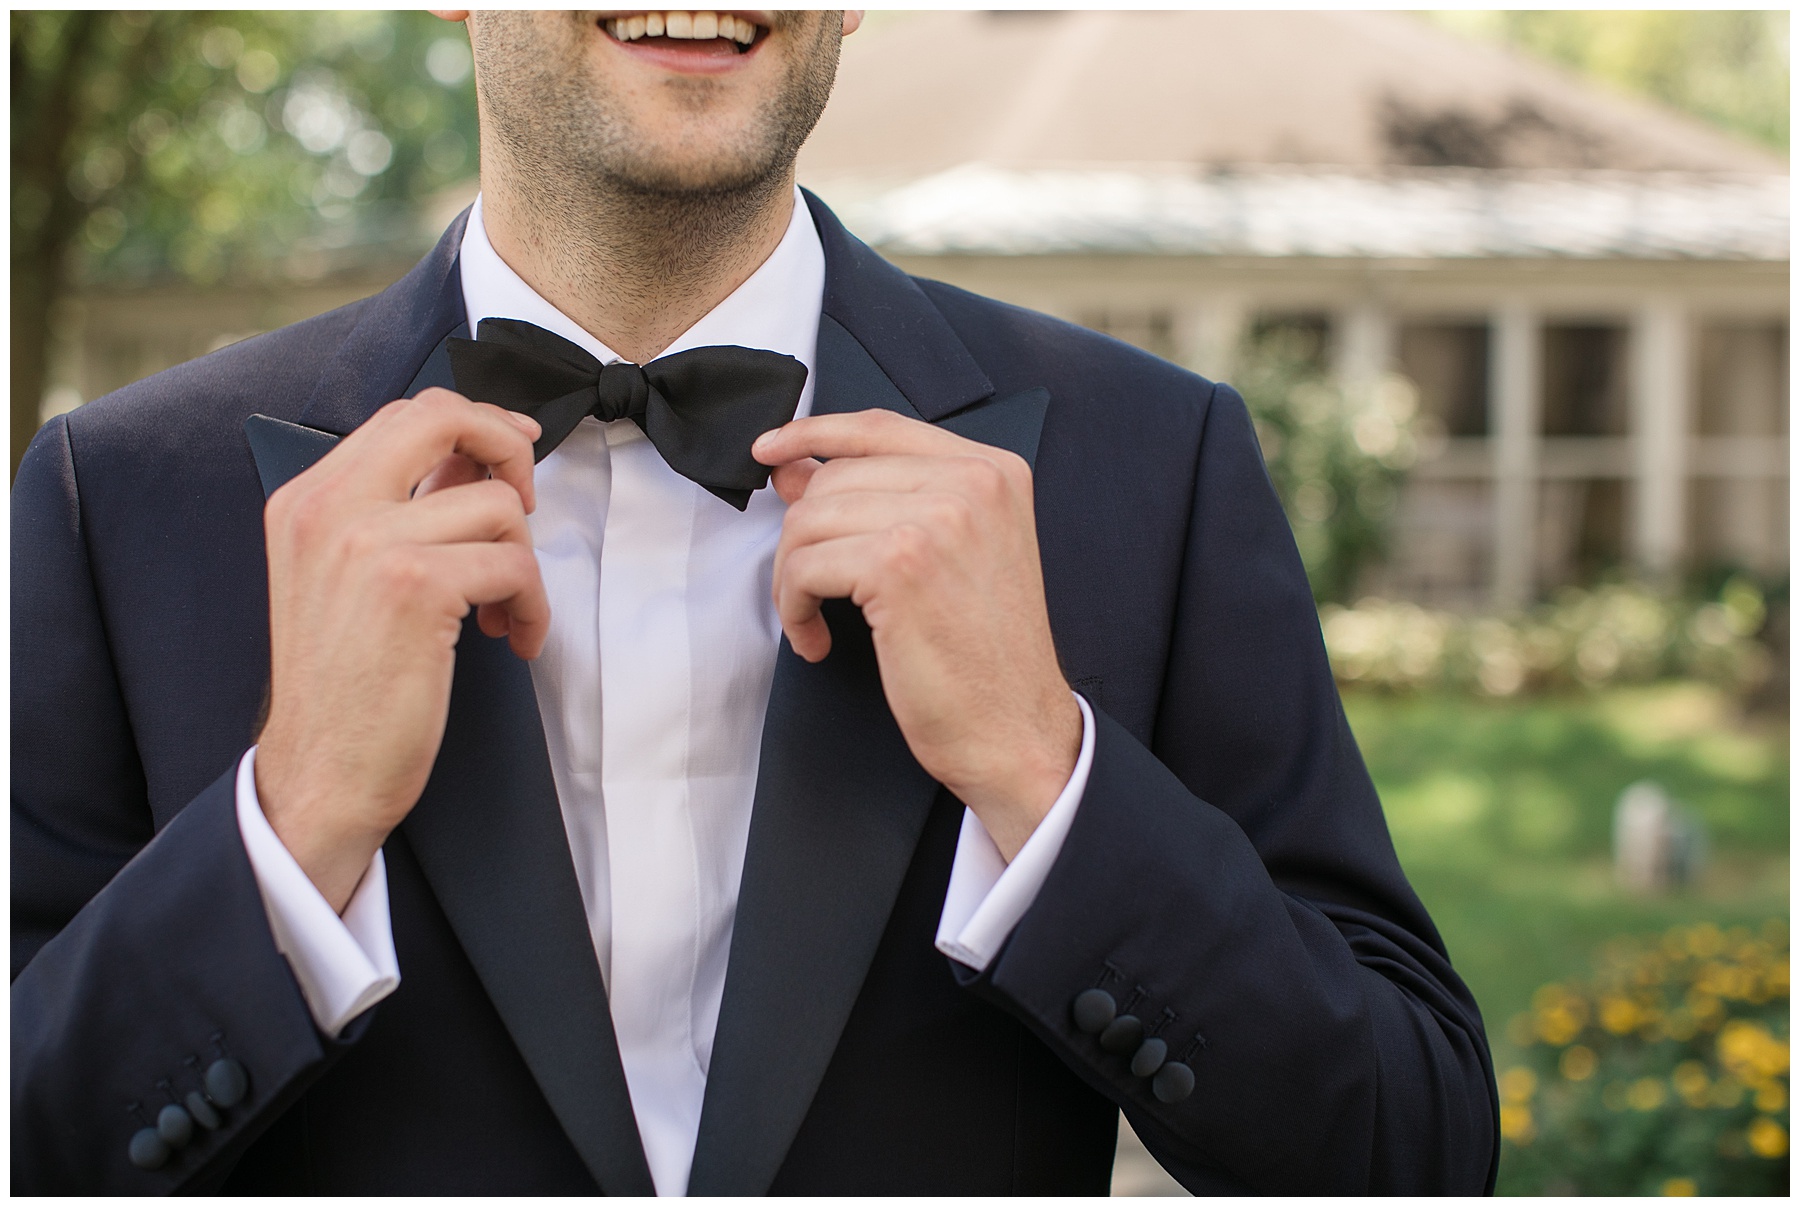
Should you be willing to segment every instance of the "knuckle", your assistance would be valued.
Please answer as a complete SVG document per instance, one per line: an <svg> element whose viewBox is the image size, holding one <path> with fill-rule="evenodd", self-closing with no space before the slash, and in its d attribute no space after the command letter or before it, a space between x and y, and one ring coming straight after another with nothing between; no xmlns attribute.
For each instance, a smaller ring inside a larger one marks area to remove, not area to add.
<svg viewBox="0 0 1800 1207"><path fill-rule="evenodd" d="M998 464L987 456L968 454L957 458L957 471L960 482L971 497L985 505L990 504L1004 493L1007 485L1005 473Z"/></svg>
<svg viewBox="0 0 1800 1207"><path fill-rule="evenodd" d="M430 576L423 558L411 549L390 548L374 560L376 573L382 587L393 593L408 596L416 596L429 584Z"/></svg>
<svg viewBox="0 0 1800 1207"><path fill-rule="evenodd" d="M906 523L890 528L882 558L883 568L887 574L904 579L915 579L925 574L932 559L932 542L929 534L917 524Z"/></svg>
<svg viewBox="0 0 1800 1207"><path fill-rule="evenodd" d="M303 488L297 479L272 496L270 502L272 520L295 543L304 546L318 541L330 528L329 505L321 492Z"/></svg>
<svg viewBox="0 0 1800 1207"><path fill-rule="evenodd" d="M502 546L500 555L502 572L522 590L530 587L538 578L538 566L532 549L525 545L514 542L508 542Z"/></svg>
<svg viewBox="0 0 1800 1207"><path fill-rule="evenodd" d="M454 409L457 405L464 402L461 396L446 388L433 386L422 390L411 400L416 406L438 410Z"/></svg>
<svg viewBox="0 0 1800 1207"><path fill-rule="evenodd" d="M498 513L506 519L523 514L523 501L516 489L504 480L489 477L477 480L468 487L482 506Z"/></svg>
<svg viewBox="0 0 1800 1207"><path fill-rule="evenodd" d="M340 536L338 553L347 561L366 561L377 557L385 544L371 524L354 524L344 530Z"/></svg>
<svg viewBox="0 0 1800 1207"><path fill-rule="evenodd" d="M1020 455L1009 450L999 450L998 461L1008 483L1016 488L1022 487L1029 489L1032 479L1032 470L1030 464Z"/></svg>
<svg viewBox="0 0 1800 1207"><path fill-rule="evenodd" d="M975 511L969 500L959 495L947 493L932 498L931 505L934 527L955 537L965 536L975 528Z"/></svg>

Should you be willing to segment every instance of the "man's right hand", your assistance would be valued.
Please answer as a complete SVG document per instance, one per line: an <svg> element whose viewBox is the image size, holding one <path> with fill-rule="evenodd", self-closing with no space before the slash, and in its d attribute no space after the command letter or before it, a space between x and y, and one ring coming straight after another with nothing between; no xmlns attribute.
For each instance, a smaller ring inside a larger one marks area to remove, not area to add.
<svg viewBox="0 0 1800 1207"><path fill-rule="evenodd" d="M536 658L546 639L550 611L524 517L534 508L532 444L539 426L524 417L440 388L385 406L312 467L272 494L264 514L270 582L271 696L254 766L258 798L273 829L328 902L342 913L375 853L423 792L445 729L456 642L471 605L488 636L507 636L519 657Z"/></svg>

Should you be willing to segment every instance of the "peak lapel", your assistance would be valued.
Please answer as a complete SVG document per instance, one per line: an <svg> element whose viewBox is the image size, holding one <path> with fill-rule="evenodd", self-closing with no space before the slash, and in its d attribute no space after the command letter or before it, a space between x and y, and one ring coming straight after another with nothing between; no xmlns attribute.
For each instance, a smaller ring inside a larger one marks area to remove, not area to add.
<svg viewBox="0 0 1800 1207"><path fill-rule="evenodd" d="M599 1184L608 1194L654 1194L617 1049L606 996L562 822L529 670L501 640L482 635L471 614L458 645L449 715L439 758L421 799L402 826L460 942L555 1114Z"/></svg>
<svg viewBox="0 0 1800 1207"><path fill-rule="evenodd" d="M529 668L500 640L482 635L471 614L459 641L448 717L440 754L424 793L403 826L436 897L556 1116L602 1188L609 1194L654 1194L640 1139L558 802ZM445 343L440 342L401 395L453 384Z"/></svg>
<svg viewBox="0 0 1800 1207"><path fill-rule="evenodd" d="M824 610L834 638L831 654L818 664L807 664L782 641L764 727L759 774L723 997L689 1187L690 1195L766 1193L822 1079L874 953L938 786L914 760L884 701L869 629L849 601L830 601ZM894 386L828 318L821 325L815 413L883 407L917 415Z"/></svg>
<svg viewBox="0 0 1800 1207"><path fill-rule="evenodd" d="M402 827L441 907L554 1113L601 1187L610 1194L653 1195L654 1187L642 1149L559 807L529 669L501 640L484 637L471 615L459 640L445 735L430 781ZM267 494L302 470L387 401L453 383L443 337L464 329L463 301L454 264L463 225L459 218L433 253L398 284L377 297L324 374L298 425L254 416L245 427Z"/></svg>
<svg viewBox="0 0 1800 1207"><path fill-rule="evenodd" d="M399 281L365 303L358 321L324 371L300 417L301 424L345 435L388 402L417 392L422 366L439 351L443 338L467 322L457 259L468 215L467 209L454 220L431 252ZM428 384L450 384L447 376Z"/></svg>
<svg viewBox="0 0 1800 1207"><path fill-rule="evenodd" d="M781 643L764 730L759 776L726 982L688 1193L761 1194L769 1189L814 1097L850 1015L939 787L914 760L885 701L870 633L859 609L841 599L824 606L834 645L826 660L809 665ZM853 240L809 194L827 251L827 302L820 326L815 414L879 408L944 422L951 430L1034 458L1048 394L1038 389L991 402L992 385L914 284ZM913 332L913 368L902 387L870 351L859 327L887 331L891 321ZM855 272L876 275L867 291L841 282L847 259L874 259Z"/></svg>

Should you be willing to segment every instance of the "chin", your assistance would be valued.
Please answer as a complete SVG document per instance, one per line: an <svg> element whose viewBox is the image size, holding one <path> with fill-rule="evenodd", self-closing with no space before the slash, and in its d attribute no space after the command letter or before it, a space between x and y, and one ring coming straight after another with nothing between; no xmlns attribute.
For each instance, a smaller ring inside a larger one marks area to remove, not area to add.
<svg viewBox="0 0 1800 1207"><path fill-rule="evenodd" d="M677 146L642 144L615 166L623 184L646 193L701 196L750 191L766 187L782 176L780 158L772 152L746 156L744 138L723 138L700 146L686 138Z"/></svg>

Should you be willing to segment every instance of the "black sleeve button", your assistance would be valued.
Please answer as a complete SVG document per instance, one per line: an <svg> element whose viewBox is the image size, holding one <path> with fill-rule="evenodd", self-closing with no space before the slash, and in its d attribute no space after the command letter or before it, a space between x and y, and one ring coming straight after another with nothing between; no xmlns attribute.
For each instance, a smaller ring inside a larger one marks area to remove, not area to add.
<svg viewBox="0 0 1800 1207"><path fill-rule="evenodd" d="M1167 1045L1162 1039L1153 1037L1144 1040L1131 1060L1130 1070L1133 1075L1140 1078L1149 1078L1163 1066L1167 1056Z"/></svg>
<svg viewBox="0 0 1800 1207"><path fill-rule="evenodd" d="M146 1170L155 1170L165 1164L172 1150L160 1135L157 1128L145 1127L134 1133L129 1143L128 1154L133 1165Z"/></svg>
<svg viewBox="0 0 1800 1207"><path fill-rule="evenodd" d="M212 1063L205 1072L204 1079L206 1093L213 1103L226 1108L233 1107L243 1100L248 1090L248 1075L242 1064L231 1057L224 1057Z"/></svg>
<svg viewBox="0 0 1800 1207"><path fill-rule="evenodd" d="M1136 1049L1144 1035L1144 1024L1135 1016L1127 1014L1116 1018L1100 1033L1099 1042L1103 1050L1116 1055L1123 1055Z"/></svg>
<svg viewBox="0 0 1800 1207"><path fill-rule="evenodd" d="M162 1108L157 1117L156 1130L161 1139L172 1148L178 1149L187 1145L192 1138L193 1132L193 1119L180 1105L171 1104Z"/></svg>
<svg viewBox="0 0 1800 1207"><path fill-rule="evenodd" d="M1080 993L1073 1001L1072 1013L1076 1027L1082 1032L1088 1034L1099 1034L1115 1018L1117 1006L1113 996L1103 989L1093 988Z"/></svg>
<svg viewBox="0 0 1800 1207"><path fill-rule="evenodd" d="M217 1130L223 1122L214 1106L198 1090L187 1094L184 1101L187 1111L194 1121L207 1130Z"/></svg>
<svg viewBox="0 0 1800 1207"><path fill-rule="evenodd" d="M1157 1072L1152 1082L1152 1090L1158 1100L1167 1104L1179 1103L1191 1095L1195 1085L1195 1079L1192 1069L1184 1063L1176 1061L1164 1064Z"/></svg>

